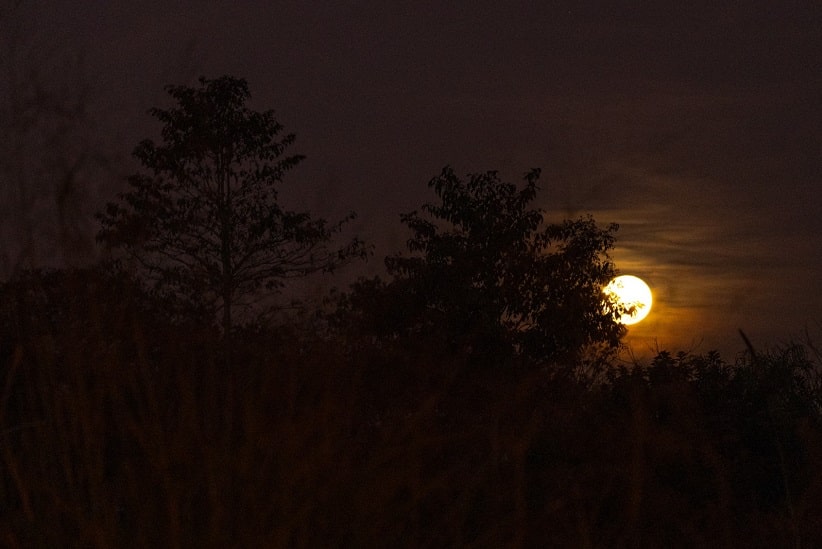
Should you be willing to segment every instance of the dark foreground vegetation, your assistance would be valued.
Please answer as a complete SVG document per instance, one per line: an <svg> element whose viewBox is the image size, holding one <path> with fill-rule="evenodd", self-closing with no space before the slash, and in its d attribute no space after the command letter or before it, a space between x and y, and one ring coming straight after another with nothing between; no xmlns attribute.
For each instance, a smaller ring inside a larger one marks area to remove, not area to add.
<svg viewBox="0 0 822 549"><path fill-rule="evenodd" d="M659 354L647 365L621 365L614 357L534 368L522 357L500 358L491 364L475 352L450 350L437 338L381 340L313 317L267 328L237 330L232 365L224 364L219 333L213 327L171 321L123 277L81 271L30 274L3 286L0 434L0 544L15 547L433 546L678 547L813 547L822 542L822 443L819 357L807 346L792 345L742 357L730 364L712 352L704 356Z"/></svg>
<svg viewBox="0 0 822 549"><path fill-rule="evenodd" d="M730 363L715 353L703 355L659 353L648 365L620 361L621 314L631 311L605 297L602 288L617 272L608 255L618 227L601 228L589 217L548 225L543 211L533 208L539 171L529 171L521 188L488 171L461 178L448 168L429 182L436 200L400 218L411 232L407 252L386 258L384 278L362 279L323 303L274 318L270 299L287 297L287 280L332 271L371 252L357 237L339 246L331 242L351 215L335 224L280 206L276 189L302 156L285 154L295 136L283 134L271 111L251 111L246 81L225 77L167 89L175 105L150 111L163 125L159 142L145 140L134 150L143 170L128 179L128 189L98 215L102 261L89 268L47 271L16 265L0 288L0 546L20 547L822 547L822 370L814 347L798 345L748 352Z"/></svg>

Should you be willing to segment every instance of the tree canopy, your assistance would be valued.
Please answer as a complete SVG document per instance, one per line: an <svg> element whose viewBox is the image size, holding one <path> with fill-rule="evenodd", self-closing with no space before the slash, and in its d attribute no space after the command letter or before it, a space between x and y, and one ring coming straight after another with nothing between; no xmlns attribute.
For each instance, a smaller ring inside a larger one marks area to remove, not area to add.
<svg viewBox="0 0 822 549"><path fill-rule="evenodd" d="M120 194L118 203L109 203L104 213L98 215L102 226L97 239L125 252L160 292L169 297L180 300L201 311L222 312L223 330L230 331L233 322L232 308L263 290L274 291L281 287L285 279L304 276L313 272L331 270L366 250L358 238L337 249L329 247L332 236L353 214L334 226L305 212L288 211L279 204L277 187L284 175L305 157L285 153L296 137L285 133L271 110L257 112L245 106L251 95L246 80L225 76L215 79L200 78L198 87L168 86L166 90L176 103L171 109L153 108L150 113L163 124L160 143L145 139L133 151L145 170L128 178L129 190Z"/></svg>
<svg viewBox="0 0 822 549"><path fill-rule="evenodd" d="M757 349L740 330L747 350L729 364L715 350L703 355L660 351L647 364L615 353L587 354L588 346L614 348L625 329L616 321L625 310L602 290L615 273L609 256L617 225L601 227L590 217L551 223L536 202L539 171L527 172L524 185L504 182L495 171L459 177L448 167L428 183L437 199L400 218L409 229L408 252L386 258L388 279L361 279L341 300L333 318L347 329L328 330L326 311L312 310L231 330L231 304L280 287L286 278L340 265L363 248L357 240L337 250L329 248L334 227L279 206L275 187L301 157L284 155L291 141L269 114L246 110L246 83L226 77L194 88L169 87L177 107L151 111L165 124L160 145L146 140L135 151L144 171L130 179L131 189L101 215L100 239L125 253L124 269L19 269L10 281L0 283L0 438L0 529L6 546L60 546L70 539L84 546L493 546L795 546L822 547L822 352L811 343ZM224 311L222 338L214 315Z"/></svg>
<svg viewBox="0 0 822 549"><path fill-rule="evenodd" d="M545 212L530 205L537 195L538 169L526 174L524 188L502 181L495 171L469 175L464 181L449 167L429 182L440 202L423 204L421 214L415 211L401 217L412 233L407 245L411 255L396 254L384 260L392 281L358 281L349 299L349 307L375 319L374 328L386 335L436 333L452 346L490 353L514 353L540 361L565 359L591 345L616 346L625 329L616 322L614 307L601 290L616 272L607 252L613 246L616 224L601 229L591 217L551 224L545 222Z"/></svg>

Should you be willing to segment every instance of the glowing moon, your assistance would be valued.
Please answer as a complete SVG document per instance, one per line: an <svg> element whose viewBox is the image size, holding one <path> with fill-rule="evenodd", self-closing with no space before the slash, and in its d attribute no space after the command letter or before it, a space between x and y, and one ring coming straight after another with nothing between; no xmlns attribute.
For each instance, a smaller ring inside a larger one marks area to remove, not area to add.
<svg viewBox="0 0 822 549"><path fill-rule="evenodd" d="M622 324L629 325L635 324L643 320L649 313L651 309L653 300L651 291L648 285L638 277L630 275L623 275L615 278L605 287L604 292L614 298L617 303L622 306L630 312L623 314L619 320Z"/></svg>

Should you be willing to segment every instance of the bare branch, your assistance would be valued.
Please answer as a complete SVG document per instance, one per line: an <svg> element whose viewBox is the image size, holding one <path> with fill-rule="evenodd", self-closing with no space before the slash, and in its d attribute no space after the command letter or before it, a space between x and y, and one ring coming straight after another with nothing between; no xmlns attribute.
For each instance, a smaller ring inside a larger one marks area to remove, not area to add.
<svg viewBox="0 0 822 549"><path fill-rule="evenodd" d="M146 139L133 152L146 171L129 178L131 189L120 197L121 201L99 216L102 226L98 238L115 247L123 247L171 293L189 296L205 290L205 294L221 296L213 311L223 313L223 327L227 334L232 325L231 308L259 289L281 287L282 281L345 264L361 247L358 240L339 250L327 249L332 235L346 219L329 229L323 219L312 219L309 214L284 211L277 202L276 186L285 172L303 160L301 156L284 156L285 149L294 141L293 135L279 136L282 129L270 111L256 112L244 107L249 95L246 81L226 76L213 80L202 78L199 87L171 86L167 89L177 105L169 109L152 109L152 113L164 124L160 144Z"/></svg>

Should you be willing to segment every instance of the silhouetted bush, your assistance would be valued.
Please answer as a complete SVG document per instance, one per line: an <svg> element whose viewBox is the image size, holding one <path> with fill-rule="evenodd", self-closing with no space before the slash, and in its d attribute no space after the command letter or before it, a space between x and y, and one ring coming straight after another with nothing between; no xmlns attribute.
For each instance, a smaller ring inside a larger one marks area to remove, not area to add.
<svg viewBox="0 0 822 549"><path fill-rule="evenodd" d="M422 214L415 211L401 217L412 233L408 243L409 255L395 254L384 259L391 280L359 280L339 302L344 324L359 324L372 336L385 339L408 338L414 341L422 339L452 353L473 355L473 363L489 365L514 357L524 357L538 365L576 360L593 345L617 346L625 328L617 322L620 305L611 302L601 289L616 274L608 253L614 242L615 224L601 229L591 217L546 224L543 210L529 207L537 193L538 169L526 174L524 188L502 181L495 171L473 174L462 180L448 167L429 182L439 201L422 205Z"/></svg>
<svg viewBox="0 0 822 549"><path fill-rule="evenodd" d="M171 547L278 546L529 546L666 547L814 546L822 542L818 504L822 496L819 362L806 346L792 345L744 356L730 364L714 352L703 355L660 353L645 365L598 361L601 377L580 376L575 368L536 368L521 357L507 356L497 367L478 368L473 354L453 354L425 339L369 337L366 330L334 330L309 315L275 325L242 328L235 333L233 363L225 365L219 329L210 322L181 322L122 275L91 270L28 273L2 286L2 362L0 366L0 537L7 546Z"/></svg>

